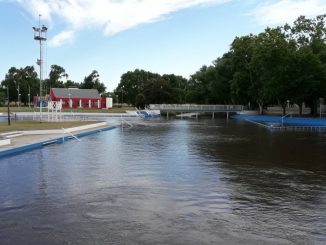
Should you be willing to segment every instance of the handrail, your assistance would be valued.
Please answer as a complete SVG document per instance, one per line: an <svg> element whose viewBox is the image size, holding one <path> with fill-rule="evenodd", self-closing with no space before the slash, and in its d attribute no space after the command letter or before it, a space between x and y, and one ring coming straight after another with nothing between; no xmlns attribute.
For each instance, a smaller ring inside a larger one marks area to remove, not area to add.
<svg viewBox="0 0 326 245"><path fill-rule="evenodd" d="M121 122L122 128L123 130L123 124L124 122L129 125L129 128L132 128L134 126L132 124L125 120L121 118Z"/></svg>
<svg viewBox="0 0 326 245"><path fill-rule="evenodd" d="M71 136L80 142L82 141L70 132L69 131L65 131L65 130L66 129L62 128L63 130L64 135L66 133L70 134Z"/></svg>
<svg viewBox="0 0 326 245"><path fill-rule="evenodd" d="M243 110L243 106L241 105L205 105L187 104L150 104L150 109L165 110L183 110L187 111L191 110L204 111L241 111Z"/></svg>
<svg viewBox="0 0 326 245"><path fill-rule="evenodd" d="M255 124L258 124L256 125L262 126L266 128L270 128L270 126L264 124L259 122L254 121L247 119L245 121Z"/></svg>
<svg viewBox="0 0 326 245"><path fill-rule="evenodd" d="M281 120L282 124L283 127L284 118L291 115L292 117L292 114L287 114L283 116L282 116Z"/></svg>

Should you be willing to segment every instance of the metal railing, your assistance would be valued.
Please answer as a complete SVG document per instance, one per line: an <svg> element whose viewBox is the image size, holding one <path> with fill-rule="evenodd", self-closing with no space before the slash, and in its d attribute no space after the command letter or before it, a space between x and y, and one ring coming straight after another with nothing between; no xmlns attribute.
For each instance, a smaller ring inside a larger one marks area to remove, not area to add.
<svg viewBox="0 0 326 245"><path fill-rule="evenodd" d="M150 108L151 110L172 111L181 111L185 112L190 111L214 112L224 112L233 111L231 112L239 111L243 111L243 106L241 105L206 105L186 104L150 104Z"/></svg>
<svg viewBox="0 0 326 245"><path fill-rule="evenodd" d="M289 117L287 116L291 116L292 118L292 114L284 114L286 115L282 116L281 121L283 127L284 123L284 118Z"/></svg>

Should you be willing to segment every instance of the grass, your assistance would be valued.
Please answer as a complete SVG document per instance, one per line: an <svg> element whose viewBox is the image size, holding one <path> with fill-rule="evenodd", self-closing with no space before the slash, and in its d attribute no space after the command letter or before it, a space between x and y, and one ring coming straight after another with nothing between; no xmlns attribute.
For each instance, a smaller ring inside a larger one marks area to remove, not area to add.
<svg viewBox="0 0 326 245"><path fill-rule="evenodd" d="M10 126L9 126L7 121L5 122L0 122L0 133L12 131L33 130L40 130L57 129L75 127L94 123L94 121L74 121L54 122L49 122L41 121L43 122L37 121L12 121Z"/></svg>
<svg viewBox="0 0 326 245"><path fill-rule="evenodd" d="M63 109L62 112L70 112L83 113L125 113L127 109L128 110L135 110L134 107L129 107L123 106L125 107L115 107L108 109L92 109L84 108L78 109L80 108L67 109ZM10 107L10 111L11 113L20 112L30 112L39 111L39 108L35 108L31 107L32 108L26 107ZM7 107L0 107L0 113L2 113L6 114L7 112ZM47 109L43 109L42 111L47 111Z"/></svg>

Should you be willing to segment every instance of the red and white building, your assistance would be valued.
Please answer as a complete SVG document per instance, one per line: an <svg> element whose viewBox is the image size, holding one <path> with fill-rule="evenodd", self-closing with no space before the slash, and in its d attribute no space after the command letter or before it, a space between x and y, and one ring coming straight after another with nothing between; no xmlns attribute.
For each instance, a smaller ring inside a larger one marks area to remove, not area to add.
<svg viewBox="0 0 326 245"><path fill-rule="evenodd" d="M62 101L62 108L90 108L98 109L103 108L107 109L108 108L112 108L112 98L101 98L100 94L99 94L97 89L88 89L68 88L51 88L50 93L50 97L52 101Z"/></svg>

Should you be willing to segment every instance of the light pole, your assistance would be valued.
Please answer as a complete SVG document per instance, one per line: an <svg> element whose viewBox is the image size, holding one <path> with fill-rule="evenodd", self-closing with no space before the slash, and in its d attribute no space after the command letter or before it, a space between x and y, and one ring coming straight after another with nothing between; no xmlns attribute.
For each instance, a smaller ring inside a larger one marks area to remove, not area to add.
<svg viewBox="0 0 326 245"><path fill-rule="evenodd" d="M71 115L72 113L72 105L71 94L69 91L68 97L69 95L69 99L68 103L70 110Z"/></svg>
<svg viewBox="0 0 326 245"><path fill-rule="evenodd" d="M28 85L29 90L28 97L28 103L30 109L30 85Z"/></svg>
<svg viewBox="0 0 326 245"><path fill-rule="evenodd" d="M7 85L7 103L8 109L7 107L8 113L8 124L10 127L10 108L9 104L10 106L9 95L9 82Z"/></svg>
<svg viewBox="0 0 326 245"><path fill-rule="evenodd" d="M37 63L40 67L40 75L39 73L40 79L40 121L42 121L42 89L43 71L43 47L42 42L47 40L46 36L48 27L47 29L43 24L41 28L41 24L40 21L41 15L39 15L39 27L33 27L34 33L34 40L39 41L40 51L40 57L41 58L37 59Z"/></svg>
<svg viewBox="0 0 326 245"><path fill-rule="evenodd" d="M16 87L17 93L17 101L18 107L20 107L19 98L20 93L19 92L20 90L18 81L17 83L16 80L13 81L15 85L17 84L17 89Z"/></svg>
<svg viewBox="0 0 326 245"><path fill-rule="evenodd" d="M121 108L123 105L123 90L121 90Z"/></svg>
<svg viewBox="0 0 326 245"><path fill-rule="evenodd" d="M68 105L69 103L69 108L71 108L72 104L71 106L72 102L71 104L71 93L68 94L69 98Z"/></svg>

